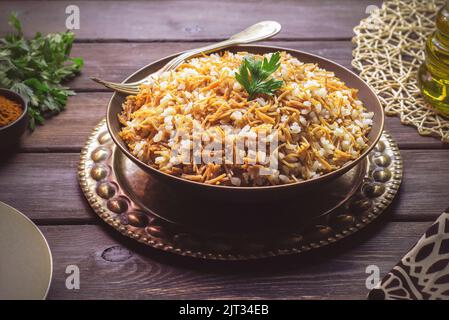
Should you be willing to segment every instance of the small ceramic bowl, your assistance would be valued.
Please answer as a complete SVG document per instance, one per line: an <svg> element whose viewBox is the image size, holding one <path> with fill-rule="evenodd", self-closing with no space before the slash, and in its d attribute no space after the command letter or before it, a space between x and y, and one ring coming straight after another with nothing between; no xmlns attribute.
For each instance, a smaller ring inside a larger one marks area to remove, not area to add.
<svg viewBox="0 0 449 320"><path fill-rule="evenodd" d="M22 135L27 128L28 120L28 108L26 103L24 99L19 95L11 90L5 89L0 88L0 95L10 100L17 102L22 108L22 113L19 118L9 124L5 126L0 126L0 149L10 147L19 141Z"/></svg>

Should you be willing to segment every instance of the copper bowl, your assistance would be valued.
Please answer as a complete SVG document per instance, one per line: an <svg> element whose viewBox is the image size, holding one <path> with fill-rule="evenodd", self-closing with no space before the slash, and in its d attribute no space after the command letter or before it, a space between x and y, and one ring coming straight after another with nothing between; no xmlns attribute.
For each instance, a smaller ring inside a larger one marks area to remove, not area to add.
<svg viewBox="0 0 449 320"><path fill-rule="evenodd" d="M348 69L336 63L324 58L308 53L296 50L271 46L242 45L225 49L232 52L245 51L256 54L263 54L278 51L284 51L306 63L316 63L321 67L329 71L333 71L337 77L346 83L348 87L359 89L359 98L370 112L374 112L373 125L368 137L368 145L359 158L336 170L314 179L283 185L252 187L242 187L215 185L210 185L183 179L160 171L141 161L131 153L119 134L121 126L117 116L121 111L126 96L115 92L108 104L107 115L107 126L113 140L117 146L127 157L148 174L172 188L177 194L182 195L206 197L212 199L231 201L259 202L265 200L289 196L299 197L304 196L309 192L314 192L324 184L343 175L362 161L374 147L380 138L383 130L384 122L384 111L378 98L371 88L359 77ZM179 53L161 59L142 68L127 78L124 82L131 82L139 80L159 69Z"/></svg>

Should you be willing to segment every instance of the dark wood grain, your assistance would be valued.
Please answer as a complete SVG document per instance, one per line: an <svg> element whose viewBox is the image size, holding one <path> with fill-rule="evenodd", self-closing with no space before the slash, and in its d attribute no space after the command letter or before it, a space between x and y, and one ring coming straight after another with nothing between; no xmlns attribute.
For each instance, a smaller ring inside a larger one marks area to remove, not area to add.
<svg viewBox="0 0 449 320"><path fill-rule="evenodd" d="M365 232L324 250L320 250L302 257L294 256L244 262L230 262L206 261L180 257L162 252L139 244L122 236L107 226L46 226L40 227L49 242L54 259L54 269L52 285L48 297L60 299L95 299L100 298L127 299L255 299L365 299L367 292L365 281L368 275L365 271L368 265L378 265L382 276L386 274L417 240L430 224L429 222L389 223L382 222L369 228ZM80 268L80 290L68 290L65 286L65 267L75 264Z"/></svg>
<svg viewBox="0 0 449 320"><path fill-rule="evenodd" d="M79 188L76 174L79 155L74 153L18 153L1 162L0 169L0 200L12 205L34 220L39 223L99 223L100 221L90 209ZM433 220L449 205L446 174L449 170L449 150L433 150L429 156L429 151L421 150L403 150L405 177L398 197L389 210L393 220Z"/></svg>
<svg viewBox="0 0 449 320"><path fill-rule="evenodd" d="M0 200L16 208L39 223L87 223L95 221L95 217L83 195L77 180L77 169L79 158L79 154L54 154L48 153L22 154L9 155L7 158L3 156L0 161Z"/></svg>
<svg viewBox="0 0 449 320"><path fill-rule="evenodd" d="M383 276L400 259L440 213L449 205L447 186L449 167L449 144L442 144L438 139L419 136L414 128L401 125L398 118L386 117L386 128L400 145L404 163L404 180L398 195L383 217L365 230L328 248L305 255L248 262L211 262L180 257L149 248L123 236L101 221L89 207L78 185L76 172L81 148L94 125L104 117L107 102L111 94L92 82L88 77L97 76L118 82L137 69L164 56L225 38L260 20L278 20L284 28L275 39L265 43L307 51L328 58L350 68L353 29L366 14L367 6L380 4L381 0L305 0L299 1L237 0L155 1L0 1L0 36L10 30L6 18L10 11L18 11L28 36L36 32L65 31L65 7L69 4L77 4L81 11L81 29L76 31L77 39L72 55L85 57L85 67L82 74L67 84L80 93L70 98L66 111L47 121L46 125L24 136L21 147L7 154L0 154L0 199L20 210L38 224L49 241L54 261L54 273L49 299L141 298L146 299L234 299L238 298L309 299L364 299L368 291L365 286L367 265L378 265ZM72 291L65 288L65 267L73 263L81 268L81 289Z"/></svg>
<svg viewBox="0 0 449 320"><path fill-rule="evenodd" d="M22 151L31 152L61 151L70 152L79 152L93 128L99 121L105 117L107 104L112 93L79 93L74 97L70 97L66 110L57 116L48 120L44 126L40 126L32 133L28 132L22 140ZM400 147L405 149L428 148L449 148L449 144L443 144L439 139L432 137L421 137L414 128L402 125L397 117L386 117L386 128L392 135L398 143Z"/></svg>
<svg viewBox="0 0 449 320"><path fill-rule="evenodd" d="M70 97L66 110L54 117L47 120L45 126L38 126L35 131L26 133L23 137L21 147L23 151L32 152L66 151L73 152L79 152L86 141L93 128L99 121L105 117L107 104L111 96L111 93L79 93L74 97Z"/></svg>
<svg viewBox="0 0 449 320"><path fill-rule="evenodd" d="M349 39L352 35L352 29L363 18L367 16L366 9L369 5L379 4L380 0L342 0L337 2L329 0L319 1L311 0L293 1L289 0L271 1L253 0L249 1L227 0L213 0L209 1L86 1L55 2L51 1L0 1L0 35L10 30L7 24L7 15L12 11L18 11L24 23L24 29L29 36L34 35L35 31L47 32L64 31L66 18L65 9L68 4L77 4L80 10L80 29L75 31L79 40L163 41L172 40L200 40L225 38L256 22L264 20L275 20L280 22L284 28L280 37L287 39Z"/></svg>

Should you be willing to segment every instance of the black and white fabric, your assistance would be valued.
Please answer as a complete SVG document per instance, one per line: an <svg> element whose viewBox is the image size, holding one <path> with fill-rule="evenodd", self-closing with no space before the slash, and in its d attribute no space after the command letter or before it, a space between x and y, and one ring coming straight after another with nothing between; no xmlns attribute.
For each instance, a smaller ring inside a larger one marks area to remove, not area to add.
<svg viewBox="0 0 449 320"><path fill-rule="evenodd" d="M379 299L396 300L400 299L415 300L430 300L449 299L449 207L425 233L416 244L387 275L369 294L368 299Z"/></svg>

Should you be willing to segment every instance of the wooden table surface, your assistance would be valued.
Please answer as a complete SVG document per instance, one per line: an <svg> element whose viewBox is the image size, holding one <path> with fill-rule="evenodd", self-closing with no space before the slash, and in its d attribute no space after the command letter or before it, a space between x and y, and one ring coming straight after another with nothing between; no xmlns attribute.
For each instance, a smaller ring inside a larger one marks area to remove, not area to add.
<svg viewBox="0 0 449 320"><path fill-rule="evenodd" d="M18 152L0 157L0 200L17 208L39 225L49 242L54 258L54 275L48 299L141 298L145 299L194 298L354 299L366 297L366 266L378 265L382 276L386 274L434 220L449 204L447 183L449 149L436 138L419 136L415 129L400 124L398 118L386 118L386 128L399 144L404 161L405 176L398 196L383 218L360 233L329 248L305 255L284 257L248 262L229 262L205 261L171 255L138 244L124 237L101 221L89 207L78 185L76 173L80 150L94 125L104 117L106 105L111 94L88 79L91 75L119 81L135 70L152 61L163 56L222 39L260 20L278 20L284 29L270 44L298 49L321 55L349 67L352 47L352 30L366 14L366 7L381 3L374 0L324 0L282 1L214 0L196 1L100 2L0 1L0 35L7 31L6 17L9 11L18 11L27 34L65 30L65 7L69 4L78 4L81 14L81 29L76 31L77 41L73 48L73 56L82 56L86 62L82 74L68 83L78 94L69 99L67 109L31 134L26 134ZM65 286L67 265L79 265L81 276L81 290L68 290Z"/></svg>

